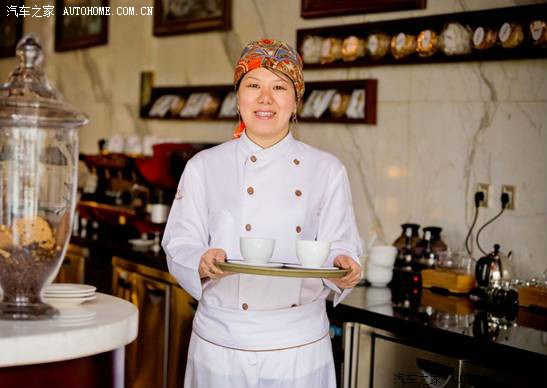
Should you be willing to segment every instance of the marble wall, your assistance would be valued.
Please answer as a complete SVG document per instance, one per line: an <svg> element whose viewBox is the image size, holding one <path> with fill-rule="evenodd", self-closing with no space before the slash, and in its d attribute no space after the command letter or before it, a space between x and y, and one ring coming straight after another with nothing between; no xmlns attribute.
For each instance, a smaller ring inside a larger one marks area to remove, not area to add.
<svg viewBox="0 0 547 388"><path fill-rule="evenodd" d="M295 132L299 139L336 154L346 165L350 176L358 225L366 242L376 233L390 243L400 234L400 223L411 221L426 225L442 225L444 239L455 252L463 249L463 241L472 218L472 196L478 182L492 184L491 206L480 213L480 225L498 212L501 184L511 184L517 187L517 209L506 213L482 233L481 244L488 248L498 241L505 251L513 250L517 274L524 278L541 274L547 265L547 60L521 60L515 61L429 65L392 66L304 72L307 80L374 78L379 80L378 125L352 125L300 124ZM139 74L145 70L153 71L158 85L182 85L230 83L233 66L245 42L262 37L275 37L295 44L296 28L353 23L545 2L522 0L429 0L426 10L304 20L300 18L300 0L233 0L233 29L227 32L210 32L159 38L152 37L152 18L140 16L109 16L109 45L59 54L53 51L53 19L26 19L24 30L36 32L43 38L47 57L46 72L53 84L73 103L89 114L90 124L81 131L82 152L96 152L97 139L117 133L153 134L176 137L182 141L221 142L230 138L232 125L228 123L187 123L146 121L138 118ZM4 81L15 64L15 59L0 60L0 76ZM111 6L128 5L128 1L112 0ZM142 0L139 5L152 5L153 0Z"/></svg>

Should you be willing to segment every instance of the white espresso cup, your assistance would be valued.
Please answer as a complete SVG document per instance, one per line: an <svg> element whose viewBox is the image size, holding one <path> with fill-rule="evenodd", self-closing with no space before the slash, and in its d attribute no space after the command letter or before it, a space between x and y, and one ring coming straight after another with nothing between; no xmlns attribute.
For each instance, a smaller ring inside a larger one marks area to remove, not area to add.
<svg viewBox="0 0 547 388"><path fill-rule="evenodd" d="M256 264L263 264L267 263L272 256L275 246L275 240L273 239L254 238L246 237L240 237L240 251L244 261L249 263Z"/></svg>
<svg viewBox="0 0 547 388"><path fill-rule="evenodd" d="M388 268L392 268L394 264L396 258L397 252L397 248L390 246L386 245L384 246L375 246L370 249L369 254L369 262L377 266Z"/></svg>
<svg viewBox="0 0 547 388"><path fill-rule="evenodd" d="M151 204L150 207L150 219L152 223L160 224L166 222L169 212L170 208L168 205L160 204Z"/></svg>
<svg viewBox="0 0 547 388"><path fill-rule="evenodd" d="M378 266L370 262L366 266L365 274L367 279L373 287L386 287L391 280L392 280L393 272L392 268L387 268L382 266Z"/></svg>
<svg viewBox="0 0 547 388"><path fill-rule="evenodd" d="M320 267L324 264L328 257L330 250L331 243L323 241L303 240L296 240L296 251L297 257L300 263L304 267Z"/></svg>

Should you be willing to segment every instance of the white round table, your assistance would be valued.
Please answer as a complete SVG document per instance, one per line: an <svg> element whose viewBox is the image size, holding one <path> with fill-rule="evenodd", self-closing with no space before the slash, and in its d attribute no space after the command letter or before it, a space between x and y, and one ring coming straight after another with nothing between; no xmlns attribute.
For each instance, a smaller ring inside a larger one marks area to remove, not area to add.
<svg viewBox="0 0 547 388"><path fill-rule="evenodd" d="M97 293L97 299L74 307L67 307L59 308L60 316L51 320L35 321L16 321L0 320L0 380L9 378L21 373L25 376L39 370L43 373L43 366L32 368L37 364L51 363L52 369L54 365L70 365L61 361L80 359L110 352L113 363L112 386L123 386L123 367L124 347L136 338L138 330L138 310L134 305L122 299L105 294Z"/></svg>

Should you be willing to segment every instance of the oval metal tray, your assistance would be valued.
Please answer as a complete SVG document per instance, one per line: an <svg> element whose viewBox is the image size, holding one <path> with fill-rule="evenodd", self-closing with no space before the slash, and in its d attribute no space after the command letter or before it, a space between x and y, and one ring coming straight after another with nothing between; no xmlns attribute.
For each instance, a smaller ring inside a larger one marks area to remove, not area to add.
<svg viewBox="0 0 547 388"><path fill-rule="evenodd" d="M337 278L342 277L350 271L346 269L339 269L335 270L331 269L301 269L281 267L282 268L272 268L248 265L242 265L234 263L219 262L215 264L224 271L239 273L269 276L291 277L308 278Z"/></svg>

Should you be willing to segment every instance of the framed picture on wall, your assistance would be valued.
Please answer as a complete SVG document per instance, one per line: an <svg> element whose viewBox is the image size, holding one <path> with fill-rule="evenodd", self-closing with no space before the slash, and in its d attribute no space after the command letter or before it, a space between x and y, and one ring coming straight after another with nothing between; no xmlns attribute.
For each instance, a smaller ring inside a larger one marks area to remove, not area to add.
<svg viewBox="0 0 547 388"><path fill-rule="evenodd" d="M335 16L395 11L414 9L421 9L426 8L426 0L335 0L301 0L301 16L304 18L317 18Z"/></svg>
<svg viewBox="0 0 547 388"><path fill-rule="evenodd" d="M174 35L215 30L227 30L231 28L231 0L154 0L154 18L153 35L158 36Z"/></svg>
<svg viewBox="0 0 547 388"><path fill-rule="evenodd" d="M65 51L78 49L107 44L108 38L108 15L63 15L64 7L109 7L109 0L56 0L55 17L55 51Z"/></svg>
<svg viewBox="0 0 547 388"><path fill-rule="evenodd" d="M16 12L8 12L6 8L0 9L0 58L3 58L15 56L15 51L17 43L22 38L23 28L23 24L24 16L16 16ZM15 6L17 10L23 5L23 0L17 0L10 3L11 6Z"/></svg>

